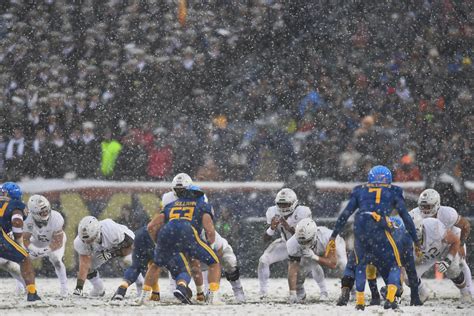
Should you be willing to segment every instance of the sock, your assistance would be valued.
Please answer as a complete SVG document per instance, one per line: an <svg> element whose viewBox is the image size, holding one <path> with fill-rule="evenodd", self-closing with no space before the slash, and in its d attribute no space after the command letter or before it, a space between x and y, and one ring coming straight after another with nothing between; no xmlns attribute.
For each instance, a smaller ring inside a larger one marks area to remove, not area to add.
<svg viewBox="0 0 474 316"><path fill-rule="evenodd" d="M240 279L239 279L235 281L230 281L231 285L233 290L238 289L242 289L242 285L241 284Z"/></svg>
<svg viewBox="0 0 474 316"><path fill-rule="evenodd" d="M196 285L196 292L199 293L203 293L203 287L201 284L200 286Z"/></svg>
<svg viewBox="0 0 474 316"><path fill-rule="evenodd" d="M95 289L104 289L103 281L101 279L97 273L97 276L96 276L89 280Z"/></svg>
<svg viewBox="0 0 474 316"><path fill-rule="evenodd" d="M159 284L157 281L152 287L152 291L155 292L160 292L160 289Z"/></svg>
<svg viewBox="0 0 474 316"><path fill-rule="evenodd" d="M64 264L61 260L59 263L54 265L55 272L59 280L61 289L67 289L67 280L66 269Z"/></svg>
<svg viewBox="0 0 474 316"><path fill-rule="evenodd" d="M26 289L29 294L33 294L36 293L36 288L35 284L30 284L26 286Z"/></svg>
<svg viewBox="0 0 474 316"><path fill-rule="evenodd" d="M213 282L212 281L209 285L209 290L212 292L217 292L219 289L219 283Z"/></svg>
<svg viewBox="0 0 474 316"><path fill-rule="evenodd" d="M266 295L268 291L268 280L270 276L270 269L268 264L261 262L259 262L258 269L258 276L260 287L260 295Z"/></svg>
<svg viewBox="0 0 474 316"><path fill-rule="evenodd" d="M387 287L387 292L386 299L391 303L395 300L395 296L397 291L397 286L392 284L389 284Z"/></svg>
<svg viewBox="0 0 474 316"><path fill-rule="evenodd" d="M356 305L365 305L365 295L364 297L365 293L363 292L356 292Z"/></svg>

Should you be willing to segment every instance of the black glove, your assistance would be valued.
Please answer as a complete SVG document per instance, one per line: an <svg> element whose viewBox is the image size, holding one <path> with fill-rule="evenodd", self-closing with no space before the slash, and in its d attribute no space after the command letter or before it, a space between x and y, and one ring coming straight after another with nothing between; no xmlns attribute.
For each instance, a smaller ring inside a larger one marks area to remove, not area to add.
<svg viewBox="0 0 474 316"><path fill-rule="evenodd" d="M449 268L452 262L450 258L446 257L444 260L437 262L438 264L438 270L439 272L444 274Z"/></svg>

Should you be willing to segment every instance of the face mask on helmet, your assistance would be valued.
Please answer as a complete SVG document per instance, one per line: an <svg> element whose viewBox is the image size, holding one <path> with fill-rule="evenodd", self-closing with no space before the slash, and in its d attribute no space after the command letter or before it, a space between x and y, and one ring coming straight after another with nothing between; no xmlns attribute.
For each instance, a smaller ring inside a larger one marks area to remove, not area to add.
<svg viewBox="0 0 474 316"><path fill-rule="evenodd" d="M32 215L35 222L43 224L47 224L48 221L50 217L51 211L50 203L49 202L44 196L40 195L34 195L29 198L28 204L28 208Z"/></svg>
<svg viewBox="0 0 474 316"><path fill-rule="evenodd" d="M291 215L294 211L295 210L298 203L297 197L295 192L292 190L287 188L283 188L285 189L280 190L277 195L275 199L275 203L281 215L286 216Z"/></svg>
<svg viewBox="0 0 474 316"><path fill-rule="evenodd" d="M174 177L172 183L172 188L178 197L183 194L184 191L193 184L193 182L190 176L185 173L180 173Z"/></svg>
<svg viewBox="0 0 474 316"><path fill-rule="evenodd" d="M83 242L87 244L91 244L96 241L101 239L100 238L100 224L98 220L94 217L92 216L85 216L87 217L83 218L79 224L78 229L78 233L80 238Z"/></svg>
<svg viewBox="0 0 474 316"><path fill-rule="evenodd" d="M303 218L297 225L295 229L295 235L299 245L300 245L305 248L310 247L313 243L314 237L316 236L317 230L317 226L315 222L310 218Z"/></svg>
<svg viewBox="0 0 474 316"><path fill-rule="evenodd" d="M424 218L429 217L431 217L436 215L439 209L440 205L440 197L438 192L432 189L427 189L421 193L419 198L418 201L418 206L421 212L421 213Z"/></svg>

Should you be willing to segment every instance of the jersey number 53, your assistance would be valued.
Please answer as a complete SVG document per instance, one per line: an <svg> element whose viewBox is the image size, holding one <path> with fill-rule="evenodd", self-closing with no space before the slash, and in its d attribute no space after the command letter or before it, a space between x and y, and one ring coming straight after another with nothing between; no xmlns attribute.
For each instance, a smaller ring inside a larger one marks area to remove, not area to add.
<svg viewBox="0 0 474 316"><path fill-rule="evenodd" d="M192 221L194 211L194 207L172 207L169 214L169 219L170 221L176 219L184 219L190 221Z"/></svg>

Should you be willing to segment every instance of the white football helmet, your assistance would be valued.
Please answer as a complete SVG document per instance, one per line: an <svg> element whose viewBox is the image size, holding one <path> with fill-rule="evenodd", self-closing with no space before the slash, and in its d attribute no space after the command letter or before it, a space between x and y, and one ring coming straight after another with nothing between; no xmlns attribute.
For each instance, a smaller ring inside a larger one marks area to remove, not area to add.
<svg viewBox="0 0 474 316"><path fill-rule="evenodd" d="M191 178L188 174L184 173L179 173L173 178L172 183L172 188L175 192L175 189L180 188L187 188L193 184L193 182Z"/></svg>
<svg viewBox="0 0 474 316"><path fill-rule="evenodd" d="M97 218L96 218L92 216L85 216L79 223L78 230L78 234L81 240L86 243L89 244L93 243L95 241L100 239L100 224Z"/></svg>
<svg viewBox="0 0 474 316"><path fill-rule="evenodd" d="M50 203L45 197L41 195L35 194L30 197L27 204L28 208L28 209L31 213L35 222L42 223L47 223L50 217L51 212L51 208Z"/></svg>
<svg viewBox="0 0 474 316"><path fill-rule="evenodd" d="M292 214L296 208L298 203L298 201L296 193L291 189L287 188L282 188L277 194L275 199L275 203L279 211L282 216L287 216Z"/></svg>
<svg viewBox="0 0 474 316"><path fill-rule="evenodd" d="M295 235L298 242L301 246L306 247L310 247L312 244L317 232L317 224L310 218L303 218L296 226L295 231Z"/></svg>
<svg viewBox="0 0 474 316"><path fill-rule="evenodd" d="M440 207L440 196L438 192L436 190L432 189L425 189L420 195L418 201L418 206L420 210L423 217L423 218L432 217L436 215Z"/></svg>
<svg viewBox="0 0 474 316"><path fill-rule="evenodd" d="M417 236L418 240L422 241L423 231L423 218L420 214L415 212L411 212L410 215L412 219L415 226Z"/></svg>

